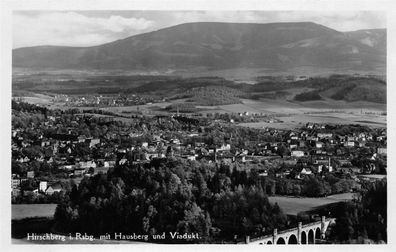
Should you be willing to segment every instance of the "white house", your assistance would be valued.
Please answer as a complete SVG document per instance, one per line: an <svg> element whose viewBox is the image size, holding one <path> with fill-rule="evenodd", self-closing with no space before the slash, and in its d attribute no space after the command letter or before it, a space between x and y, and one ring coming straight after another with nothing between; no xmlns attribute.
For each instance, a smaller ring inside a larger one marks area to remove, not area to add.
<svg viewBox="0 0 396 252"><path fill-rule="evenodd" d="M39 191L44 192L47 190L47 181L40 181L39 186Z"/></svg>
<svg viewBox="0 0 396 252"><path fill-rule="evenodd" d="M217 150L222 151L229 151L231 148L230 144L222 144L222 146Z"/></svg>
<svg viewBox="0 0 396 252"><path fill-rule="evenodd" d="M20 177L19 179L19 175L13 174L12 175L11 185L14 190L15 189L19 187L21 182Z"/></svg>
<svg viewBox="0 0 396 252"><path fill-rule="evenodd" d="M60 192L62 191L62 187L60 183L57 183L50 185L45 192L46 194L51 195L56 192Z"/></svg>
<svg viewBox="0 0 396 252"><path fill-rule="evenodd" d="M188 160L195 161L196 160L196 156L194 155L187 155L186 158Z"/></svg>
<svg viewBox="0 0 396 252"><path fill-rule="evenodd" d="M311 169L307 168L302 168L302 171L301 169L300 174L304 175L308 175L312 174L312 173Z"/></svg>
<svg viewBox="0 0 396 252"><path fill-rule="evenodd" d="M87 162L82 161L80 162L79 163L79 167L82 168L96 168L97 166L95 162L93 161L85 161Z"/></svg>
<svg viewBox="0 0 396 252"><path fill-rule="evenodd" d="M302 168L300 172L294 177L297 179L301 179L302 177L303 176L312 174L312 173L311 169L307 168Z"/></svg>
<svg viewBox="0 0 396 252"><path fill-rule="evenodd" d="M291 156L294 157L303 157L304 156L304 152L300 150L295 150L291 151Z"/></svg>
<svg viewBox="0 0 396 252"><path fill-rule="evenodd" d="M262 171L258 174L260 177L264 177L268 176L268 172L269 171L266 170Z"/></svg>
<svg viewBox="0 0 396 252"><path fill-rule="evenodd" d="M318 133L317 136L319 139L328 139L333 137L333 134L331 133Z"/></svg>
<svg viewBox="0 0 396 252"><path fill-rule="evenodd" d="M100 139L91 139L90 142L89 146L90 148L100 143Z"/></svg>
<svg viewBox="0 0 396 252"><path fill-rule="evenodd" d="M27 174L27 178L34 178L35 176L35 172L33 171L28 171Z"/></svg>
<svg viewBox="0 0 396 252"><path fill-rule="evenodd" d="M321 142L316 142L316 146L315 144L316 148L322 148L323 147L323 143Z"/></svg>

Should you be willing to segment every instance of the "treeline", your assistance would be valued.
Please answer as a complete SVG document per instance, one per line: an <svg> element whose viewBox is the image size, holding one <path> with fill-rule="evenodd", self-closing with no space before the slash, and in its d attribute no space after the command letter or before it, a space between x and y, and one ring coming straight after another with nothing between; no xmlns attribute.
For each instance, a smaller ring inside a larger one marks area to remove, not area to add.
<svg viewBox="0 0 396 252"><path fill-rule="evenodd" d="M286 229L287 219L278 206L270 204L265 193L261 188L258 176L247 176L246 181L242 181L235 170L231 171L229 167L175 159L152 160L150 164L139 164L127 166L121 166L109 171L107 175L100 174L93 177L83 179L78 188L74 187L70 194L70 200L58 206L55 215L56 230L64 232L85 232L95 235L116 232L151 234L158 234L164 232L199 233L199 240L186 240L191 243L230 241L234 239L234 235L241 237L245 235L260 235L271 232L273 228ZM164 242L178 242L167 238Z"/></svg>
<svg viewBox="0 0 396 252"><path fill-rule="evenodd" d="M323 98L319 95L318 91L314 90L313 91L305 92L295 95L294 99L298 101L309 101L316 100L320 100Z"/></svg>
<svg viewBox="0 0 396 252"><path fill-rule="evenodd" d="M124 90L131 90L141 85L159 80L164 81L175 79L178 78L174 76L154 75L112 75L88 76L84 77L80 76L76 77L72 75L68 76L59 76L62 80L58 80L58 76L50 76L51 80L47 80L49 76L46 74L39 76L31 75L31 78L20 80L17 77L13 84L13 91L24 91L29 90L33 92L44 92L70 94L106 93L110 93L114 94L119 93L125 93Z"/></svg>
<svg viewBox="0 0 396 252"><path fill-rule="evenodd" d="M59 204L68 200L65 196L65 192L54 192L54 193L50 195L42 194L37 194L37 195L33 193L24 195L21 194L17 196L12 196L11 199L11 203L14 204Z"/></svg>
<svg viewBox="0 0 396 252"><path fill-rule="evenodd" d="M356 84L351 84L347 85L343 88L334 93L331 97L333 99L338 100L342 100L346 98L346 95L356 87Z"/></svg>
<svg viewBox="0 0 396 252"><path fill-rule="evenodd" d="M338 243L380 243L387 242L388 237L387 232L387 183L386 179L372 183L367 183L363 185L363 189L359 196L354 201L344 203L338 208L336 213L332 213L337 217L336 225L332 229L330 239Z"/></svg>
<svg viewBox="0 0 396 252"><path fill-rule="evenodd" d="M268 99L284 99L289 95L292 93L288 93L290 92L279 90L281 91L266 92L260 93L256 93L252 94L249 96L251 99L258 100L261 98Z"/></svg>
<svg viewBox="0 0 396 252"><path fill-rule="evenodd" d="M343 75L334 75L327 77L314 77L303 80L290 82L277 80L261 82L254 85L244 85L239 87L247 93L268 92L285 90L293 88L312 88L316 90L296 95L295 100L302 101L317 100L321 100L320 92L327 91L329 97L336 100L357 101L361 100L379 103L386 103L386 82L374 77L366 77Z"/></svg>
<svg viewBox="0 0 396 252"><path fill-rule="evenodd" d="M195 113L199 111L199 109L195 107L195 104L189 103L177 103L169 105L164 109L167 110L168 112L177 113L175 112L186 113Z"/></svg>
<svg viewBox="0 0 396 252"><path fill-rule="evenodd" d="M186 96L190 98L187 99L188 102L194 102L200 105L209 106L232 104L242 103L238 97L244 96L244 93L236 89L224 86L211 86L207 87L201 87L192 89L186 92Z"/></svg>
<svg viewBox="0 0 396 252"><path fill-rule="evenodd" d="M48 110L46 107L43 107L28 103L21 101L16 101L13 99L12 101L11 108L16 111L20 112L39 113L43 114L47 114Z"/></svg>
<svg viewBox="0 0 396 252"><path fill-rule="evenodd" d="M161 92L169 93L169 91L177 90L183 92L190 90L194 88L202 87L215 86L227 86L229 87L234 86L234 82L218 77L203 77L199 78L179 78L168 80L161 80L149 82L136 88L124 90L128 93L163 93Z"/></svg>
<svg viewBox="0 0 396 252"><path fill-rule="evenodd" d="M345 99L348 101L356 101L363 100L371 102L386 104L387 93L386 86L379 87L366 85L364 86L358 86L348 93L347 94Z"/></svg>
<svg viewBox="0 0 396 252"><path fill-rule="evenodd" d="M322 177L312 175L306 176L301 180L281 178L269 178L261 179L261 186L265 191L267 195L280 195L314 197L322 197L334 194L352 192L350 191L359 189L358 185L353 179L336 177L331 174L327 174Z"/></svg>
<svg viewBox="0 0 396 252"><path fill-rule="evenodd" d="M324 129L307 129L309 133L323 133L325 132L334 134L339 135L347 135L359 133L370 133L376 135L375 131L379 130L378 129L374 129L364 125L355 124L341 125L342 124L338 125L327 124Z"/></svg>

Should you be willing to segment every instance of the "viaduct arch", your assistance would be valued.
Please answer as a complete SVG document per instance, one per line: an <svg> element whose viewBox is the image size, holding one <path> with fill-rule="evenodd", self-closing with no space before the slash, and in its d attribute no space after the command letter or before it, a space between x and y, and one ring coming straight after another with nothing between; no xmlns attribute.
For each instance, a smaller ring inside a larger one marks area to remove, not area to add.
<svg viewBox="0 0 396 252"><path fill-rule="evenodd" d="M325 239L325 234L328 227L331 223L335 222L335 218L326 219L323 215L320 221L314 222L303 225L302 226L302 222L298 223L298 227L278 232L277 229L273 229L273 234L265 236L253 238L247 237L246 241L241 243L254 244L315 244L317 240L321 240Z"/></svg>

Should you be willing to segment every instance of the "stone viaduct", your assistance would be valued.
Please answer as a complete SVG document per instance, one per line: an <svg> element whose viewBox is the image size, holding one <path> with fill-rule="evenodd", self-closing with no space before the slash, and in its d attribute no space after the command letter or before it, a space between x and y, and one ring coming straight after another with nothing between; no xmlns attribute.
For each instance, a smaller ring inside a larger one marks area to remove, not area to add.
<svg viewBox="0 0 396 252"><path fill-rule="evenodd" d="M298 227L290 229L285 230L278 232L277 229L274 229L273 234L260 237L252 238L247 237L244 243L249 244L311 244L315 244L317 240L324 240L326 231L328 227L331 223L335 222L335 218L326 219L323 215L320 221L314 222L303 225L300 221L298 224Z"/></svg>

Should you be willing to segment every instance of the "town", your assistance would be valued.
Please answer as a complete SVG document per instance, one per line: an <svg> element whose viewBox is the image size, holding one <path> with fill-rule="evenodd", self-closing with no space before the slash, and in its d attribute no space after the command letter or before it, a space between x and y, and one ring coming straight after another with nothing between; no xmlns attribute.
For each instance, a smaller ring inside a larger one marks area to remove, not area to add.
<svg viewBox="0 0 396 252"><path fill-rule="evenodd" d="M82 178L105 172L119 165L138 163L148 163L155 159L175 158L226 166L231 169L235 168L239 171L257 173L259 177L280 183L288 182L285 188L273 185L269 190L269 194L302 195L300 183L307 176L321 178L330 173L341 181L330 187L328 182L325 187L308 196L318 196L358 190L360 180L368 179L367 174L386 174L386 150L387 137L385 129L377 129L356 125L329 125L308 123L299 129L294 130L264 129L249 129L233 125L228 119L214 121L207 118L192 118L182 115L155 116L151 117L137 116L127 122L119 121L110 116L100 117L78 113L72 110L60 111L46 109L18 101L13 101L12 148L12 202L57 202L55 195L61 195L70 190L73 183L78 185Z"/></svg>
<svg viewBox="0 0 396 252"><path fill-rule="evenodd" d="M153 96L145 96L133 94L128 96L124 95L106 95L108 96L100 95L84 95L77 96L73 95L59 94L60 95L55 95L52 101L58 103L65 103L66 106L73 107L80 107L84 106L97 107L127 106L132 105L141 105L149 103L163 101Z"/></svg>

